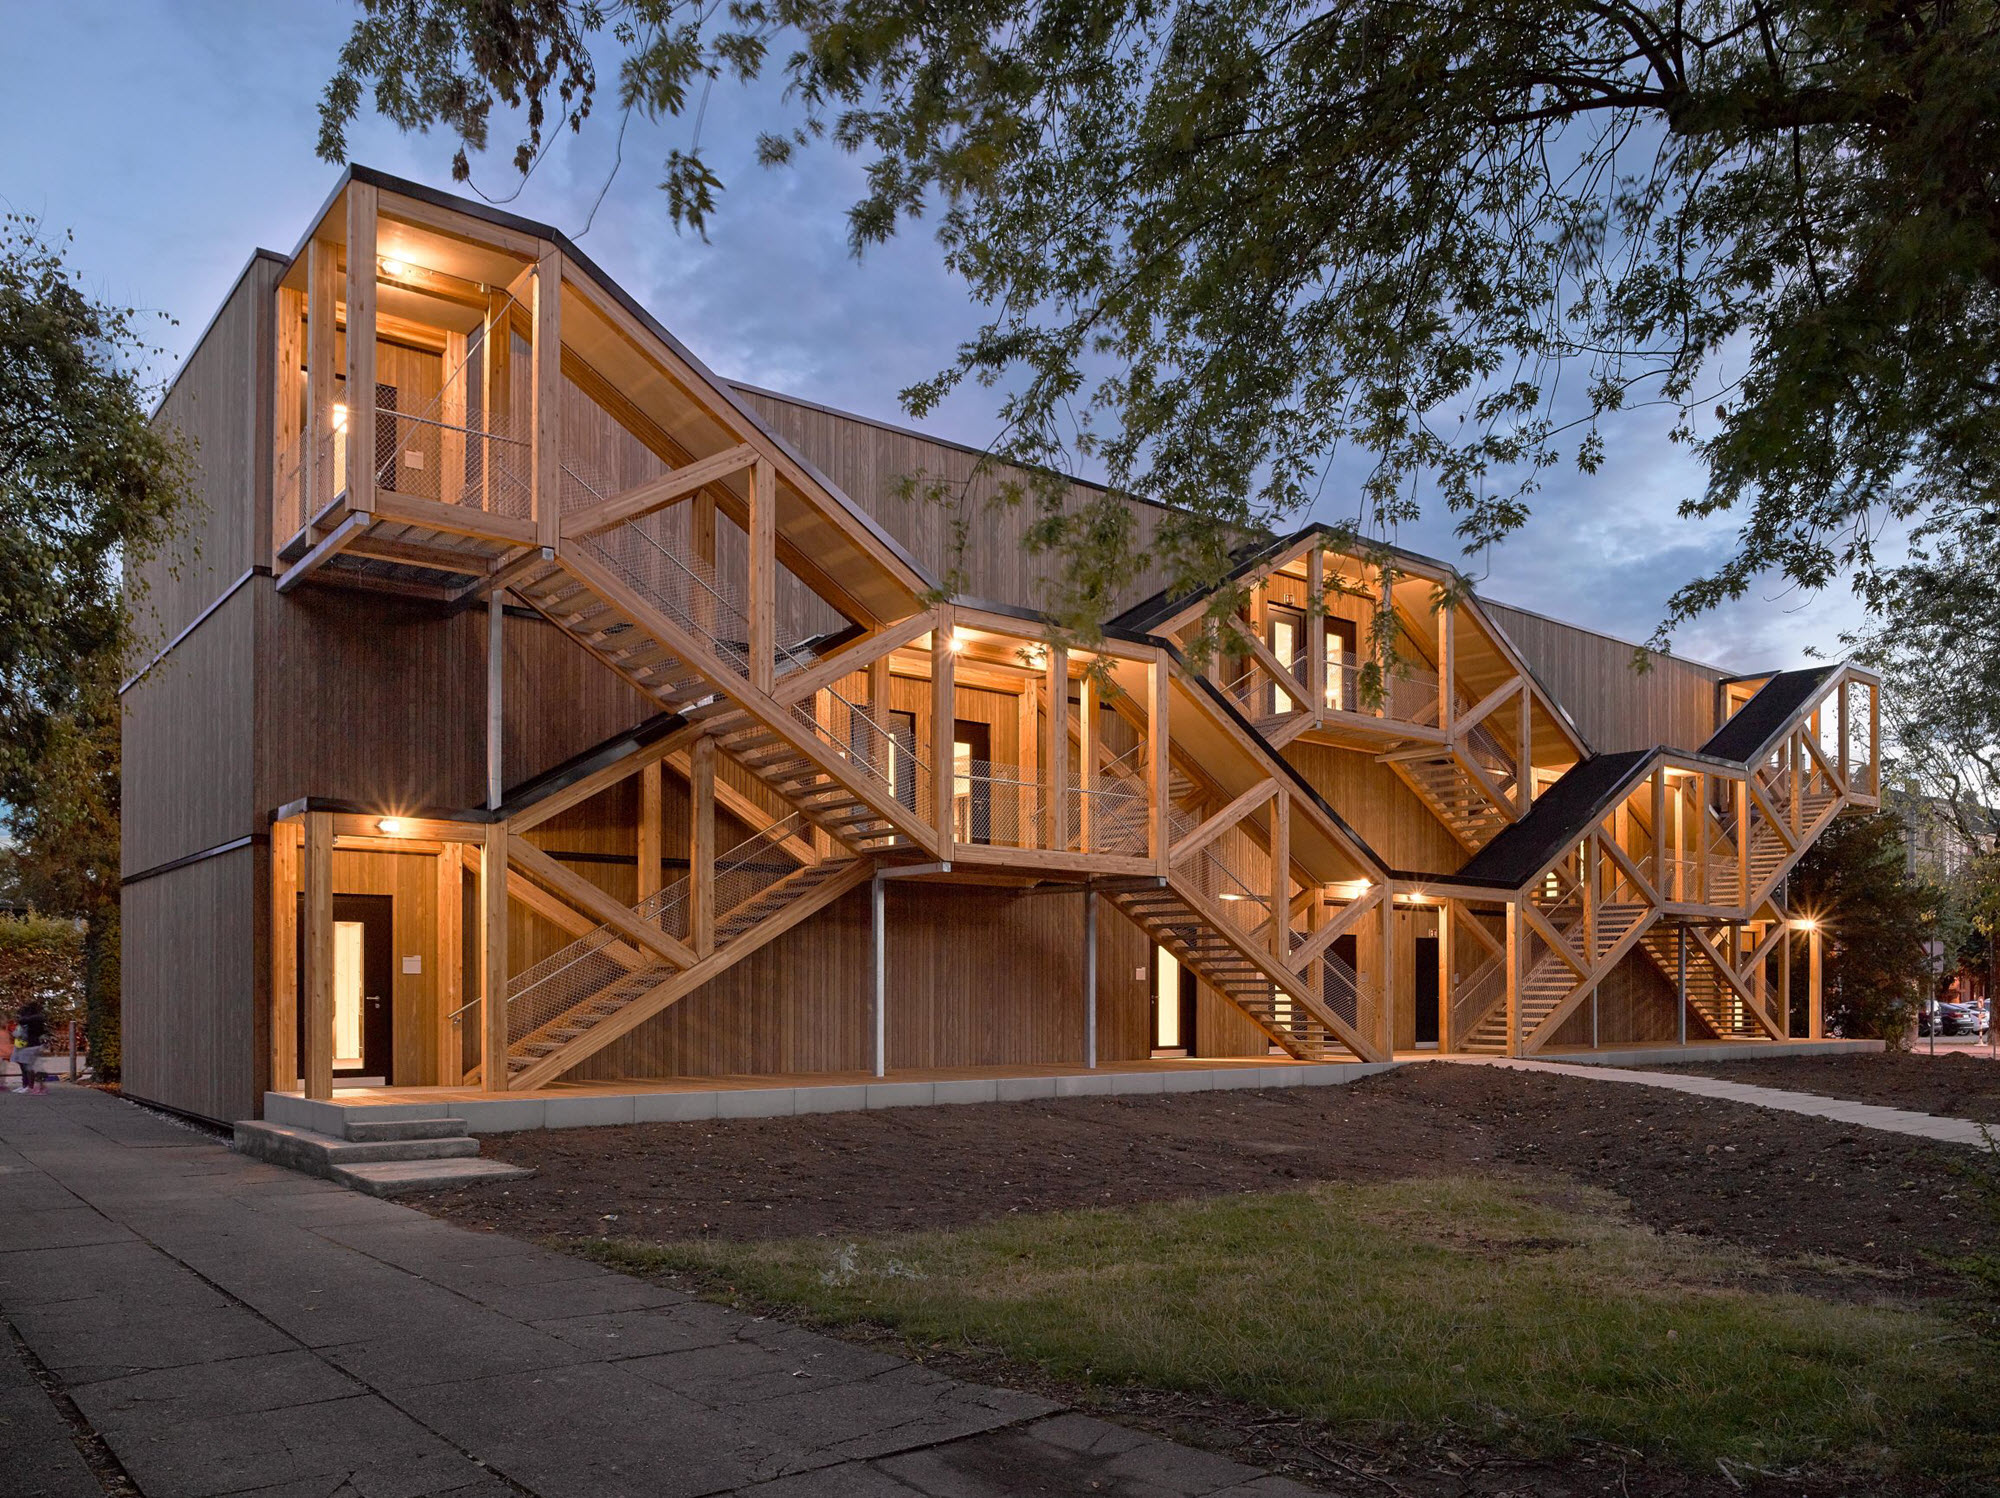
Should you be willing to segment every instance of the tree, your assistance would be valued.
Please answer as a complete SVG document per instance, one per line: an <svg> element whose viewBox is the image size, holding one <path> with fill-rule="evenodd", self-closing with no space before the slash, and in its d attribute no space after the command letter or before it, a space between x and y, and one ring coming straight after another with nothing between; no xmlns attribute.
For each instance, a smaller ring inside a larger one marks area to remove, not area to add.
<svg viewBox="0 0 2000 1498"><path fill-rule="evenodd" d="M10 1019L30 997L39 999L52 1030L83 1017L84 971L84 940L75 922L31 915L27 917L0 917L0 1018L0 1023Z"/></svg>
<svg viewBox="0 0 2000 1498"><path fill-rule="evenodd" d="M1911 876L1901 820L1894 811L1840 818L1801 857L1790 876L1788 902L1794 912L1816 918L1824 932L1823 997L1825 1023L1848 1037L1879 1037L1897 1045L1908 1036L1919 1002L1930 993L1933 974L1925 943L1926 932L1949 913L1941 888ZM1808 978L1802 963L1793 963L1793 1006L1802 1003Z"/></svg>
<svg viewBox="0 0 2000 1498"><path fill-rule="evenodd" d="M136 561L163 546L184 514L191 456L179 439L152 426L137 312L104 304L82 289L66 260L67 244L50 244L32 220L10 215L0 230L0 814L15 844L8 854L9 881L39 912L84 921L96 979L88 985L93 1040L115 1056L116 989L102 983L114 971L118 888L118 672L132 639L139 596L121 587L121 562Z"/></svg>
<svg viewBox="0 0 2000 1498"><path fill-rule="evenodd" d="M1384 536L1436 494L1470 551L1518 530L1551 464L1599 465L1606 419L1639 403L1661 403L1708 473L1681 513L1738 520L1734 553L1675 593L1660 633L1773 573L1805 589L1881 577L1873 540L1886 517L1944 537L2000 506L2000 191L2000 19L1991 0L1208 0L733 0L727 9L675 0L365 0L322 102L321 154L338 161L364 96L402 129L451 131L461 180L503 105L523 120L512 168L528 172L564 130L583 130L600 88L592 51L610 32L621 111L659 121L696 113L714 79L756 77L780 42L798 113L759 141L771 164L822 138L866 158L868 189L849 215L857 253L928 213L945 260L993 316L947 369L904 394L918 416L967 378L1006 384L994 456L1042 468L1095 461L1118 489L1183 508L1154 548L1184 587L1214 582L1240 529L1276 525L1310 505L1343 452L1361 466L1356 532ZM1065 517L1054 481L1009 491L1040 506L1035 541L1065 555L1060 618L1086 635L1137 563L1130 529L1095 511ZM664 162L668 213L699 232L723 190L697 135Z"/></svg>

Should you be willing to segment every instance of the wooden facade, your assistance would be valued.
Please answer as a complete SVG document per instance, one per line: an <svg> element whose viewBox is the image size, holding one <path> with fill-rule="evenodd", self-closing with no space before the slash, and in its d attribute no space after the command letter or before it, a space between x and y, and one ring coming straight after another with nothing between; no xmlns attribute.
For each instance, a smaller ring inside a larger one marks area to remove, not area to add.
<svg viewBox="0 0 2000 1498"><path fill-rule="evenodd" d="M901 479L969 480L976 456L953 445L713 376L554 231L356 168L289 257L254 258L159 412L200 444L199 550L140 576L155 628L124 689L127 1078L133 1094L218 1120L254 1115L266 1090L473 1084L495 1093L562 1082L1130 1062L1161 1054L1375 1060L1419 1048L1504 1052L1817 1034L1775 1003L1799 919L1783 905L1784 872L1835 815L1876 801L1874 680L1846 667L1744 680L1666 657L1635 675L1632 646L1467 595L1424 558L1344 554L1315 529L1245 549L1241 609L1211 641L1205 601L1132 596L1093 649L1052 645L1035 610L1048 565L1023 546L1024 512L972 502L972 546L953 557L948 516L904 496ZM938 602L941 572L963 562L961 595ZM1142 544L1163 512L1136 508Z"/></svg>

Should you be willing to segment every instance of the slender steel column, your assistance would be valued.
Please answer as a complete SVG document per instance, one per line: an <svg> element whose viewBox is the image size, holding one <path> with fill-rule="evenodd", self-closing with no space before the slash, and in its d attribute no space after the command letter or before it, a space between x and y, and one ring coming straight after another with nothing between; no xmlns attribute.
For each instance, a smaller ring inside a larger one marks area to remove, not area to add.
<svg viewBox="0 0 2000 1498"><path fill-rule="evenodd" d="M886 1076L886 883L879 872L871 879L871 938L873 1053L873 1074L878 1078Z"/></svg>

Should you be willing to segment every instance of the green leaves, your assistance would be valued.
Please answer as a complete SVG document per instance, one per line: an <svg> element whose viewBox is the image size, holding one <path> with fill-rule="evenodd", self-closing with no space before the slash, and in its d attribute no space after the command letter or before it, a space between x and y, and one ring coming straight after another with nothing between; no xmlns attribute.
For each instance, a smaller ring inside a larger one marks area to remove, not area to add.
<svg viewBox="0 0 2000 1498"><path fill-rule="evenodd" d="M865 159L867 189L848 217L857 254L925 216L944 260L991 315L946 371L911 388L916 412L967 376L1002 390L993 463L1100 466L1116 490L1184 510L1156 558L1183 589L1214 583L1234 540L1285 524L1325 497L1330 474L1354 475L1339 507L1376 539L1442 504L1469 551L1515 534L1552 465L1596 472L1616 413L1665 404L1710 476L1682 513L1738 520L1734 553L1675 594L1660 634L1774 573L1805 589L1882 579L1873 537L1890 517L1950 528L1966 503L1995 507L2000 383L2000 26L1992 0L1811 0L1778 8L1764 0L1320 0L739 0L731 6L654 0L617 11L622 104L658 119L686 113L697 81L759 74L779 31L798 42L783 64L797 113L758 144L771 166L824 139ZM587 43L605 16L586 4L368 0L325 98L323 150L337 152L366 85L403 128L445 125L478 150L493 100L525 101L531 128L515 159L532 161L547 99L579 128L592 96ZM1043 536L1068 562L1063 625L1090 636L1125 565L1116 530L1085 522ZM721 198L697 140L670 156L662 182L674 222L700 232Z"/></svg>

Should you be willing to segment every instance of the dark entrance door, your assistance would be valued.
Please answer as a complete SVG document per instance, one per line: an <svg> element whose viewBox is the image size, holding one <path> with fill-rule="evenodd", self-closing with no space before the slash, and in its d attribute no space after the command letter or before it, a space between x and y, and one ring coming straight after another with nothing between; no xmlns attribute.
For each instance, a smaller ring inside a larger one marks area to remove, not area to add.
<svg viewBox="0 0 2000 1498"><path fill-rule="evenodd" d="M988 723L956 719L954 730L953 759L955 840L985 845L991 841L992 811L991 729Z"/></svg>
<svg viewBox="0 0 2000 1498"><path fill-rule="evenodd" d="M1414 937L1413 1008L1415 1042L1419 1045L1436 1045L1440 1039L1439 939L1436 935Z"/></svg>
<svg viewBox="0 0 2000 1498"><path fill-rule="evenodd" d="M394 1022L393 897L384 895L335 895L331 903L335 932L334 1014L334 1076L338 1079L378 1078L393 1086L393 1046ZM298 1051L302 1067L305 1053L305 911L301 894L298 927Z"/></svg>

